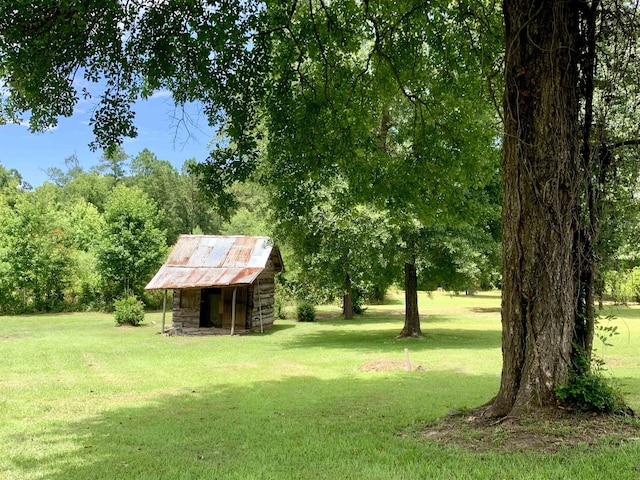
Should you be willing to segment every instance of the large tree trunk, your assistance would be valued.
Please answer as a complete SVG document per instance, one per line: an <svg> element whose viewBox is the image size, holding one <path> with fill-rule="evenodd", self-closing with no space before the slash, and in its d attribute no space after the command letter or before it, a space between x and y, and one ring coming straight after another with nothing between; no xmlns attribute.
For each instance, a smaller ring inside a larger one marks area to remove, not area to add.
<svg viewBox="0 0 640 480"><path fill-rule="evenodd" d="M412 337L418 337L422 335L420 327L420 323L418 305L417 274L415 264L407 262L404 266L405 290L405 323L402 331L397 338Z"/></svg>
<svg viewBox="0 0 640 480"><path fill-rule="evenodd" d="M563 0L505 0L503 4L506 30L505 71L505 124L503 170L503 279L502 322L503 368L499 393L489 405L489 414L497 416L518 415L530 409L555 405L554 387L567 381L570 369L575 316L573 247L575 240L574 216L577 209L580 185L577 51L578 23L577 3Z"/></svg>

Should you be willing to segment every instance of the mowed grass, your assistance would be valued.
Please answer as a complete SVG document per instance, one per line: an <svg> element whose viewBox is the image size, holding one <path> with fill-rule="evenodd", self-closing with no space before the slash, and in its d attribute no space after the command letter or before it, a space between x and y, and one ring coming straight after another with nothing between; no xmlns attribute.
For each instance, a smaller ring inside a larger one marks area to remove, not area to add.
<svg viewBox="0 0 640 480"><path fill-rule="evenodd" d="M0 479L499 479L640 479L640 441L629 441L614 447L608 441L591 448L561 448L558 453L475 453L453 446L438 444L420 434L424 424L446 415L448 410L470 408L486 403L498 390L501 365L499 295L494 293L465 297L436 293L419 297L424 339L395 339L403 324L403 296L393 294L385 305L369 307L365 315L349 322L339 318L338 307L321 307L317 323L278 322L269 332L239 337L167 337L159 335L160 313L148 314L144 328L115 328L112 316L99 314L50 315L0 318ZM610 347L598 346L599 353L611 366L610 370L622 383L632 407L640 410L640 308L614 308L620 333ZM413 371L404 371L404 349L408 347Z"/></svg>

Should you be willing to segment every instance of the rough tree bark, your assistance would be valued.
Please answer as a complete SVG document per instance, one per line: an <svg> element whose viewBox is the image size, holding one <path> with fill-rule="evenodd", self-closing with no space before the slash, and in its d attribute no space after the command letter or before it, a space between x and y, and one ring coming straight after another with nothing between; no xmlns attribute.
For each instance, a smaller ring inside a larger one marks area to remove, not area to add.
<svg viewBox="0 0 640 480"><path fill-rule="evenodd" d="M561 0L505 0L503 4L505 23L505 123L503 169L503 278L502 323L503 368L499 393L488 405L488 414L495 416L517 416L534 408L555 405L554 387L567 381L570 370L575 317L573 246L575 241L574 217L579 199L580 171L578 67L579 15L577 2Z"/></svg>
<svg viewBox="0 0 640 480"><path fill-rule="evenodd" d="M415 262L407 262L404 266L405 292L405 323L402 331L397 338L414 337L419 337L422 335L420 325L418 305L417 273L416 271Z"/></svg>

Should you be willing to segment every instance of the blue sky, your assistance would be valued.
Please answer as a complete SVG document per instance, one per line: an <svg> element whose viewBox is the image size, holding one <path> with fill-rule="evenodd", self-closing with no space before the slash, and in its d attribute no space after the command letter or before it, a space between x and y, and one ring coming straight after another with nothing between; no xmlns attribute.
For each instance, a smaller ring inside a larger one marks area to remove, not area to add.
<svg viewBox="0 0 640 480"><path fill-rule="evenodd" d="M65 170L64 160L75 153L83 169L88 169L97 164L102 151L91 152L88 145L93 139L91 126L87 125L91 115L92 104L84 100L78 103L73 116L60 119L58 127L46 132L32 134L25 125L0 125L0 164L7 169L16 168L22 175L24 180L35 187L42 184L47 178L45 170L50 167L57 167ZM153 97L135 104L133 109L136 113L135 124L138 130L138 138L124 140L123 147L126 153L133 157L145 148L150 149L160 159L169 161L179 170L186 159L193 158L204 160L209 152L207 145L214 133L213 129L207 126L206 118L200 111L197 105L188 105L186 121L181 123L177 118L182 116L182 111L175 108L168 92L157 92Z"/></svg>

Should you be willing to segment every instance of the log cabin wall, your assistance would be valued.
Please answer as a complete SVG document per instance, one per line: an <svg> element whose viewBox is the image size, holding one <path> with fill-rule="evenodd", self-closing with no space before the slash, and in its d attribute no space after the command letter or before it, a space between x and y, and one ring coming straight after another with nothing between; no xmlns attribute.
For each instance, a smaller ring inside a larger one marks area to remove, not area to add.
<svg viewBox="0 0 640 480"><path fill-rule="evenodd" d="M174 290L173 299L173 311L172 326L175 328L199 328L200 322L201 289L198 288L194 289L190 289Z"/></svg>
<svg viewBox="0 0 640 480"><path fill-rule="evenodd" d="M250 315L248 319L250 329L259 329L261 325L265 328L272 326L274 322L275 274L274 262L270 259L266 267L257 278L255 282L249 287L250 308Z"/></svg>

